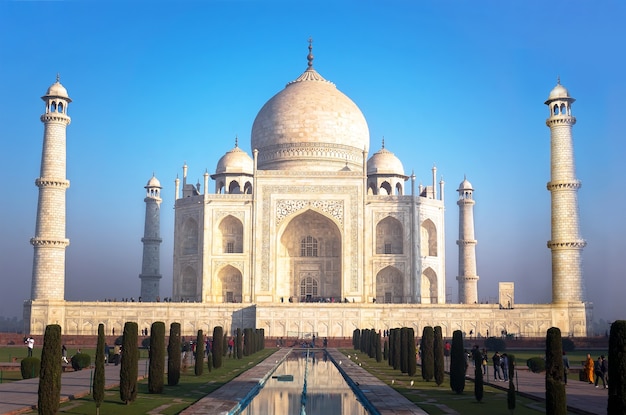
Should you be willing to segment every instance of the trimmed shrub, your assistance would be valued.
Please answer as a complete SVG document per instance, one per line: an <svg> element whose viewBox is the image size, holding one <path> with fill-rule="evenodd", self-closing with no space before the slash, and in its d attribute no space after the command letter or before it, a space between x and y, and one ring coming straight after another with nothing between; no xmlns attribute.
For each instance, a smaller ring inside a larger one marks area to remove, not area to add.
<svg viewBox="0 0 626 415"><path fill-rule="evenodd" d="M138 337L138 324L135 322L126 322L124 326L121 364L120 373L120 398L124 403L128 404L136 399L137 395L138 363L138 356L139 356L137 343Z"/></svg>
<svg viewBox="0 0 626 415"><path fill-rule="evenodd" d="M384 341L383 350L383 359L387 361L389 357L389 346L387 337Z"/></svg>
<svg viewBox="0 0 626 415"><path fill-rule="evenodd" d="M401 351L401 329L397 327L394 331L393 342L394 346L393 353L393 367L396 371L400 369L401 359L402 354Z"/></svg>
<svg viewBox="0 0 626 415"><path fill-rule="evenodd" d="M415 337L413 328L409 327L408 326L407 331L408 360L407 373L410 377L415 375L417 366L416 361L417 356L416 347Z"/></svg>
<svg viewBox="0 0 626 415"><path fill-rule="evenodd" d="M61 339L61 327L58 325L48 325L45 330L43 347L41 357L41 365L39 374L38 401L38 413L44 415L58 413L60 399L62 366L61 355L61 350L62 346Z"/></svg>
<svg viewBox="0 0 626 415"><path fill-rule="evenodd" d="M501 351L501 352L506 350L506 343L503 339L494 337L490 337L485 340L484 344L487 349L487 350L496 351Z"/></svg>
<svg viewBox="0 0 626 415"><path fill-rule="evenodd" d="M507 354L508 358L508 372L509 386L507 392L507 407L512 414L516 406L516 394L514 381L515 371L515 356L511 354Z"/></svg>
<svg viewBox="0 0 626 415"><path fill-rule="evenodd" d="M450 385L452 390L457 394L462 394L464 390L465 385L466 357L463 344L463 336L461 330L454 330L451 347L450 376Z"/></svg>
<svg viewBox="0 0 626 415"><path fill-rule="evenodd" d="M91 362L91 357L89 354L83 353L77 353L71 357L70 361L72 368L76 371L81 370L90 366Z"/></svg>
<svg viewBox="0 0 626 415"><path fill-rule="evenodd" d="M148 392L154 394L159 394L163 393L164 385L164 376L165 370L164 366L165 362L165 322L153 322L150 329L149 358L148 388Z"/></svg>
<svg viewBox="0 0 626 415"><path fill-rule="evenodd" d="M421 344L421 363L422 377L425 381L429 381L433 379L434 375L434 332L433 327L429 326L425 326L423 330Z"/></svg>
<svg viewBox="0 0 626 415"><path fill-rule="evenodd" d="M225 357L227 356L228 348L228 337L225 332L222 338L222 345L223 357Z"/></svg>
<svg viewBox="0 0 626 415"><path fill-rule="evenodd" d="M195 358L194 375L198 376L202 375L203 371L204 355L204 338L202 330L198 330L197 332L196 345L195 354Z"/></svg>
<svg viewBox="0 0 626 415"><path fill-rule="evenodd" d="M20 367L22 379L28 379L38 377L40 373L41 367L41 359L34 357L28 357L21 360Z"/></svg>
<svg viewBox="0 0 626 415"><path fill-rule="evenodd" d="M443 383L445 371L444 346L441 326L435 326L434 329L433 356L434 358L434 379L438 387Z"/></svg>
<svg viewBox="0 0 626 415"><path fill-rule="evenodd" d="M539 373L545 371L545 362L543 358L538 357L534 357L529 359L526 361L527 366L531 371L535 373Z"/></svg>
<svg viewBox="0 0 626 415"><path fill-rule="evenodd" d="M242 332L240 328L237 328L236 333L236 340L235 347L237 359L242 359L243 355L242 340Z"/></svg>
<svg viewBox="0 0 626 415"><path fill-rule="evenodd" d="M477 402L481 402L483 397L484 391L483 373L482 366L482 354L477 346L472 349L472 357L474 364L474 395L477 401Z"/></svg>
<svg viewBox="0 0 626 415"><path fill-rule="evenodd" d="M565 387L563 380L564 373L563 368L562 342L560 329L553 327L547 330L546 341L546 413L553 415L566 415L567 411Z"/></svg>
<svg viewBox="0 0 626 415"><path fill-rule="evenodd" d="M626 413L626 320L617 320L611 324L609 339L609 344L608 359L609 363L608 368L608 374L609 382L607 414L622 414Z"/></svg>
<svg viewBox="0 0 626 415"><path fill-rule="evenodd" d="M170 333L167 352L168 352L168 385L173 386L178 385L180 379L181 363L181 327L180 323L171 323L170 328Z"/></svg>
<svg viewBox="0 0 626 415"><path fill-rule="evenodd" d="M375 357L377 362L381 362L382 360L381 335L378 332L375 336Z"/></svg>
<svg viewBox="0 0 626 415"><path fill-rule="evenodd" d="M213 359L213 367L218 370L222 365L223 353L222 346L223 328L220 326L216 326L213 331L212 353ZM253 330L249 330L250 336ZM246 339L248 336L246 334Z"/></svg>
<svg viewBox="0 0 626 415"><path fill-rule="evenodd" d="M95 366L93 377L93 391L92 395L96 405L96 408L100 408L104 398L105 384L105 354L104 347L105 343L104 324L100 323L98 326L98 336L96 349Z"/></svg>
<svg viewBox="0 0 626 415"><path fill-rule="evenodd" d="M354 350L359 350L360 348L360 329L355 329L353 332L353 346Z"/></svg>

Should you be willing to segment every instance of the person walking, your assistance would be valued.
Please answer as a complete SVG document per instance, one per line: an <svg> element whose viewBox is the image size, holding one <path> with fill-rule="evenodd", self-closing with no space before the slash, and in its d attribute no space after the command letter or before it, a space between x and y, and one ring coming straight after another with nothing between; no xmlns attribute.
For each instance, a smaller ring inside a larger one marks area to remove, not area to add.
<svg viewBox="0 0 626 415"><path fill-rule="evenodd" d="M500 380L504 380L501 373L501 357L498 351L497 350L493 356L492 355L492 360L494 371L494 379L495 381Z"/></svg>
<svg viewBox="0 0 626 415"><path fill-rule="evenodd" d="M601 378L603 385L604 389L608 388L606 381L606 375L608 368L603 354L597 360L594 367L596 379L595 380L595 388L599 388L598 382Z"/></svg>
<svg viewBox="0 0 626 415"><path fill-rule="evenodd" d="M586 376L587 380L589 384L593 384L594 378L594 369L595 365L593 360L590 354L587 354L587 357L585 361L584 368L584 372Z"/></svg>
<svg viewBox="0 0 626 415"><path fill-rule="evenodd" d="M67 359L67 349L65 345L63 343L62 348L62 361L67 364L69 364L69 361Z"/></svg>
<svg viewBox="0 0 626 415"><path fill-rule="evenodd" d="M35 340L31 337L33 336L29 336L26 340L27 347L28 351L28 357L32 357L33 356L33 352Z"/></svg>
<svg viewBox="0 0 626 415"><path fill-rule="evenodd" d="M562 356L564 372L563 378L564 380L564 384L567 385L567 380L568 374L570 367L568 356L567 356L565 351L563 351Z"/></svg>
<svg viewBox="0 0 626 415"><path fill-rule="evenodd" d="M505 353L503 353L501 357L501 366L503 374L504 381L508 381L508 370L509 372L508 363L508 355Z"/></svg>

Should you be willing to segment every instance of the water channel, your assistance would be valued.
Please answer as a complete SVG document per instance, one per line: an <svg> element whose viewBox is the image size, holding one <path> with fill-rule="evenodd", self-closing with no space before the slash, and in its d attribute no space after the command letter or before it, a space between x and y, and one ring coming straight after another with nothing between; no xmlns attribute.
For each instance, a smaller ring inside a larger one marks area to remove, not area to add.
<svg viewBox="0 0 626 415"><path fill-rule="evenodd" d="M240 413L247 415L333 415L338 414L365 415L369 413L361 403L333 362L323 350L294 349L277 368L258 393Z"/></svg>

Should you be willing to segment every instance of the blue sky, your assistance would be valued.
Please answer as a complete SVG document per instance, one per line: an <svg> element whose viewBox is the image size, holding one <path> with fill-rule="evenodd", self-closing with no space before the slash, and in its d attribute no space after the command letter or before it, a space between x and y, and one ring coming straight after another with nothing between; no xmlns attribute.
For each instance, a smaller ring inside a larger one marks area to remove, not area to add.
<svg viewBox="0 0 626 415"><path fill-rule="evenodd" d="M446 270L449 301L457 301L458 240L457 188L465 174L475 187L475 216L480 300L496 301L498 281L515 281L517 303L544 303L551 299L550 230L550 196L545 184L550 180L548 110L544 103L558 76L576 100L572 111L579 121L573 129L578 178L584 183L579 192L582 237L589 242L582 255L588 300L594 302L595 320L625 318L622 302L626 287L621 260L626 252L626 223L621 212L626 202L621 167L626 152L622 110L626 94L624 41L626 8L623 2L463 1L320 1L306 4L292 1L0 1L0 92L5 98L0 117L0 177L4 178L0 240L0 316L21 316L21 303L30 296L33 247L28 243L34 233L43 127L39 119L45 108L40 98L59 74L70 95L67 178L72 182L67 194L67 300L139 296L144 215L144 186L154 172L163 185L161 283L162 296L171 295L174 181L186 161L191 181L201 180L206 168L212 174L220 157L234 146L235 136L250 155L251 124L263 104L306 69L307 39L314 38L315 69L359 105L369 124L372 153L385 137L386 148L401 158L407 175L414 171L418 180L429 185L433 163L446 183Z"/></svg>

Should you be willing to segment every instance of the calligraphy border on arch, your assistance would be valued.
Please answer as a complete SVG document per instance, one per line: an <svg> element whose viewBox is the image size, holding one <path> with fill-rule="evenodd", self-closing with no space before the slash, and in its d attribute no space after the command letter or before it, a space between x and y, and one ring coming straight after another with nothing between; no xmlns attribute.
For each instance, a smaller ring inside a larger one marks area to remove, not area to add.
<svg viewBox="0 0 626 415"><path fill-rule="evenodd" d="M296 212L309 206L312 206L326 213L330 214L343 226L342 233L345 229L344 217L346 209L343 205L344 201L336 199L332 200L324 201L305 199L296 199L296 195L313 194L329 194L348 195L349 199L349 212L358 212L358 186L284 186L264 186L262 194L262 210L264 217L262 224L262 233L263 237L262 252L260 287L261 291L269 291L270 229L269 213L273 211L270 207L272 202L272 195L277 194L294 194L292 201L301 201L306 203L299 208L292 211ZM352 276L351 274L351 291L358 291L358 256L352 254L351 259ZM349 237L353 247L357 247L358 235L358 227L356 223L351 228ZM327 211L322 209L330 209L330 205L324 203L336 202L341 204L341 213L337 212L331 213L332 209ZM336 216L340 214L341 220ZM285 218L280 218L279 222ZM276 215L279 212L274 211Z"/></svg>

